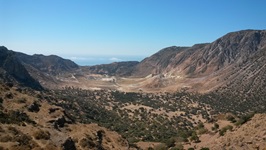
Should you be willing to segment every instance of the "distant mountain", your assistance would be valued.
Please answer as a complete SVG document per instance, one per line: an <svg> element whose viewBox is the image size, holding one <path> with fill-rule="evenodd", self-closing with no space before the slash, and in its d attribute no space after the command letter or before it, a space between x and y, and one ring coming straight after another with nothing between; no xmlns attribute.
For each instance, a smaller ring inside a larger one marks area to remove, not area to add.
<svg viewBox="0 0 266 150"><path fill-rule="evenodd" d="M46 73L53 75L57 75L63 72L67 72L75 70L79 68L79 66L70 60L64 59L55 55L46 56L39 54L29 55L21 53L16 53L16 57L23 63L27 66L30 67L32 67L36 69L41 72Z"/></svg>
<svg viewBox="0 0 266 150"><path fill-rule="evenodd" d="M230 33L203 47L193 51L186 60L180 62L179 60L183 58L183 57L188 55L185 54L192 51L187 51L182 55L174 57L177 58L171 63L177 64L184 70L186 75L198 76L202 74L207 75L223 69L236 64L241 65L246 62L251 60L250 58L256 54L261 52L266 45L266 31L250 30L243 30L245 31L234 32Z"/></svg>
<svg viewBox="0 0 266 150"><path fill-rule="evenodd" d="M63 80L66 81L70 78L76 73L79 68L79 66L70 60L61 58L61 57L55 55L45 56L41 54L28 55L23 53L16 52L15 54L17 59L23 64L30 74L33 77L41 83L43 87L50 88L57 88L58 84L63 82Z"/></svg>
<svg viewBox="0 0 266 150"><path fill-rule="evenodd" d="M82 70L89 73L96 74L105 74L113 76L127 76L131 75L132 72L135 67L139 62L135 61L129 61L125 62L116 62L109 64L105 64L92 66L88 66L82 67Z"/></svg>
<svg viewBox="0 0 266 150"><path fill-rule="evenodd" d="M160 71L161 70L165 68L166 69L171 60L176 54L181 52L183 50L187 48L185 47L179 47L174 46L166 48L165 48L161 50L153 55L143 60L134 68L134 72L133 75L135 76L139 76L144 77L150 74L158 74Z"/></svg>
<svg viewBox="0 0 266 150"><path fill-rule="evenodd" d="M213 42L209 44L198 44L191 47L171 47L164 49L140 62L136 67L132 73L133 76L144 77L150 74L157 75L179 76L188 79L198 78L199 81L192 80L195 82L199 83L201 89L204 88L211 90L215 87L227 86L227 88L232 87L237 87L241 88L247 87L247 89L252 87L258 89L262 89L266 87L265 79L266 80L265 74L266 42L266 30L245 30L241 31L229 33ZM151 84L158 84L156 81Z"/></svg>
<svg viewBox="0 0 266 150"><path fill-rule="evenodd" d="M140 62L133 61L125 62L117 62L109 64L90 66L79 66L70 60L64 59L54 55L49 56L39 55L27 55L22 53L12 52L12 61L24 66L28 72L30 76L37 80L44 86L50 88L54 88L68 86L72 86L88 88L92 85L96 89L98 84L102 88L109 87L123 89L125 88L129 90L155 89L166 88L163 90L177 90L183 88L187 88L196 91L208 92L219 89L247 93L253 92L262 93L266 86L265 66L266 62L266 30L243 30L229 33L211 43L197 44L191 47L181 47L173 46L165 48ZM94 74L134 78L142 78L142 80L118 82L122 84L128 83L133 85L120 85L116 83L106 82L105 76L94 76L91 78L90 74ZM16 73L15 73L16 79L23 79ZM7 67L3 70L8 71ZM6 58L6 56L1 56Z"/></svg>
<svg viewBox="0 0 266 150"><path fill-rule="evenodd" d="M7 79L11 80L10 77L11 77L21 84L37 89L41 89L41 85L45 87L51 88L55 88L59 82L60 83L63 80L68 81L66 80L70 78L79 70L79 66L70 60L64 59L55 55L46 56L39 54L29 55L22 53L9 50L5 47L0 47L1 52L0 56L1 56L0 64L2 77L2 79L8 80ZM40 86L39 81L41 84Z"/></svg>
<svg viewBox="0 0 266 150"><path fill-rule="evenodd" d="M159 74L165 71L171 71L176 65L172 63L177 55L182 53L190 47L181 47L171 46L173 47L168 47L163 49L151 56L146 58L142 61L135 67L133 72L132 75L135 76L139 77L143 77L147 76L151 74ZM182 58L185 59L185 57Z"/></svg>
<svg viewBox="0 0 266 150"><path fill-rule="evenodd" d="M16 53L14 52L9 50L5 47L1 46L0 49L0 67L1 73L0 71L1 79L5 82L14 82L20 84L20 85L30 87L34 89L41 90L42 88L42 87L39 83L39 82L32 78L28 72L18 59L17 60Z"/></svg>
<svg viewBox="0 0 266 150"><path fill-rule="evenodd" d="M140 62L136 68L134 74L138 76L146 76L153 73L158 74L175 70L174 73L183 75L192 76L207 75L226 67L237 64L241 64L247 61L254 55L262 50L266 44L265 37L266 30L245 30L237 32L233 32L226 35L209 44L198 44L191 47L170 47L166 48L147 58Z"/></svg>

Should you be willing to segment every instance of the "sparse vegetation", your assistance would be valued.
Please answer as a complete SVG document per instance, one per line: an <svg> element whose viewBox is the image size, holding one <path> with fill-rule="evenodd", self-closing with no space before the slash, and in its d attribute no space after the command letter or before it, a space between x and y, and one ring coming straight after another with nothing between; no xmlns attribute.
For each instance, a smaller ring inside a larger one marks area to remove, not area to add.
<svg viewBox="0 0 266 150"><path fill-rule="evenodd" d="M215 93L202 94L196 93L190 93L183 91L172 93L135 93L103 90L97 91L83 90L78 88L68 87L62 90L49 90L35 95L40 99L44 99L50 103L61 107L65 110L64 113L72 122L91 123L96 123L109 129L116 131L129 141L132 147L137 141L143 141L162 142L163 144L153 148L156 149L182 149L183 142L192 142L196 143L201 142L199 138L202 134L219 132L222 137L227 130L232 130L233 126L227 126L219 130L219 125L216 121L217 114L221 114L229 111L233 115L226 115L226 119L237 125L241 125L245 123L252 117L254 113L248 113L237 107L233 107L236 103L242 105L241 102L236 102L242 97L240 96L233 100L229 99L234 95L229 93L225 95L219 92ZM29 111L37 113L41 105L35 100L32 104L23 109L14 111L8 110L4 112L0 110L0 122L6 124L17 124L21 125L25 122L35 124L23 110L27 109ZM49 132L42 130L34 132L33 137L38 140L49 140L50 136ZM84 148L93 147L97 145L91 138L84 138L76 141ZM10 93L17 102L26 104L27 100L23 97L19 99L11 93ZM212 131L209 131L205 128L204 123L213 123ZM49 109L50 114L60 109ZM4 139L10 140L7 135ZM253 110L252 106L249 110Z"/></svg>
<svg viewBox="0 0 266 150"><path fill-rule="evenodd" d="M3 113L5 112L0 111L0 121L1 123L12 124L22 124L23 122L32 123L30 124L35 124L35 122L30 119L27 114L19 111L10 111L7 113Z"/></svg>
<svg viewBox="0 0 266 150"><path fill-rule="evenodd" d="M214 123L214 127L213 125L212 130L216 131L217 130L219 129L219 124L218 123Z"/></svg>

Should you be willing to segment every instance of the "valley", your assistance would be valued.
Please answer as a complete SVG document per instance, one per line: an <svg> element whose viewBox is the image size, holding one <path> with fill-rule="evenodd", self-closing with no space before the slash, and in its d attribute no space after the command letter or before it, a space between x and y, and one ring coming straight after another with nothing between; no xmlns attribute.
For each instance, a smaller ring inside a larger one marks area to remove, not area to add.
<svg viewBox="0 0 266 150"><path fill-rule="evenodd" d="M54 55L47 56L41 55L29 55L9 50L5 46L0 47L0 124L0 149L60 149L125 150L150 150L215 149L266 149L266 128L265 124L266 116L266 71L266 30L244 30L227 34L211 43L196 44L190 47L180 47L174 46L165 48L139 62L132 61L90 66L78 66L73 62Z"/></svg>

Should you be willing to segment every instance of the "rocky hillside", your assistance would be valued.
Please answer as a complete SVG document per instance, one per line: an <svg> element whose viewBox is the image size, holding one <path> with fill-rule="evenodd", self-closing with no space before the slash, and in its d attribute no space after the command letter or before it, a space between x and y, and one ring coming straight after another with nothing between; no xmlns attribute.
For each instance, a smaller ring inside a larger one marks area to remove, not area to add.
<svg viewBox="0 0 266 150"><path fill-rule="evenodd" d="M241 65L247 61L251 61L250 58L257 54L262 52L266 45L266 31L262 30L244 30L241 31L229 33L213 42L209 44L198 44L191 47L171 47L164 49L153 55L143 60L137 67L134 74L141 76L146 76L149 74L156 74L168 72L172 72L176 74L182 74L188 76L195 76L208 75L213 73L216 71L221 70L228 67L232 65ZM148 66L154 69L147 69Z"/></svg>
<svg viewBox="0 0 266 150"><path fill-rule="evenodd" d="M135 76L141 77L145 77L151 74L159 74L163 72L164 70L171 69L168 67L171 67L171 63L176 55L183 52L184 50L188 48L189 47L179 47L174 46L166 48L165 48L161 50L153 55L141 61L134 69L132 75Z"/></svg>
<svg viewBox="0 0 266 150"><path fill-rule="evenodd" d="M41 89L41 86L47 88L59 88L58 84L68 82L77 82L74 75L80 73L79 66L70 60L64 59L58 56L52 55L48 56L40 55L42 54L29 55L22 53L9 50L5 47L0 47L1 53L1 59L0 64L2 69L0 70L3 77L1 78L9 79L13 78L20 83L29 87L37 89Z"/></svg>
<svg viewBox="0 0 266 150"><path fill-rule="evenodd" d="M10 51L5 47L1 46L0 49L0 76L1 76L0 80L2 80L5 82L14 82L21 85L21 86L25 86L33 88L39 90L43 89L42 88L38 81L37 81L31 77L31 76L22 64L16 57L15 52L11 51Z"/></svg>
<svg viewBox="0 0 266 150"><path fill-rule="evenodd" d="M29 55L17 52L16 55L16 56L22 63L28 67L34 68L36 70L40 72L49 74L53 75L57 75L65 72L69 72L75 70L79 68L79 66L70 60L64 59L55 55L46 56L39 54Z"/></svg>
<svg viewBox="0 0 266 150"><path fill-rule="evenodd" d="M191 54L190 53L190 57L183 61L179 61L185 54L176 57L175 61L173 63L177 64L182 67L185 71L185 75L197 76L202 74L205 75L211 74L219 70L225 69L234 65L242 65L246 62L254 63L251 58L258 53L261 53L266 45L266 31L248 30L243 30L245 31L233 32L228 34L218 39L212 43L205 46L200 49L198 49Z"/></svg>
<svg viewBox="0 0 266 150"><path fill-rule="evenodd" d="M198 44L188 48L171 47L164 49L140 62L133 71L132 75L136 77L145 77L151 74L156 77L147 85L150 87L159 87L166 82L171 81L172 85L179 83L179 85L184 85L184 87L188 87L193 89L199 91L198 87L205 91L211 91L221 87L225 87L230 90L237 86L235 89L241 89L242 92L248 92L248 89L253 89L256 91L260 91L266 87L265 84L266 77L263 75L265 70L266 44L266 30L245 30L241 31L229 33L213 42L209 44ZM183 80L173 80L173 78L178 78ZM164 83L160 82L164 81Z"/></svg>

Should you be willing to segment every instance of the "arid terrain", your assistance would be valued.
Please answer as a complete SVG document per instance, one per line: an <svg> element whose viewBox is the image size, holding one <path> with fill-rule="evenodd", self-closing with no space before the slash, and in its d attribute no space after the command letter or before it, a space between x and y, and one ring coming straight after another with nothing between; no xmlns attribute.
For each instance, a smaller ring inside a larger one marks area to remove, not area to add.
<svg viewBox="0 0 266 150"><path fill-rule="evenodd" d="M211 43L197 44L191 47L180 47L174 46L163 49L139 62L132 61L128 62L121 62L92 66L79 66L73 62L54 55L49 56L39 55L28 55L9 50L5 46L0 47L0 149L58 149L73 150L77 149L114 150L138 149L151 150L168 150L197 149L201 150L212 149L216 150L225 149L247 150L252 149L266 150L266 144L266 67L266 30L244 30L227 34Z"/></svg>

